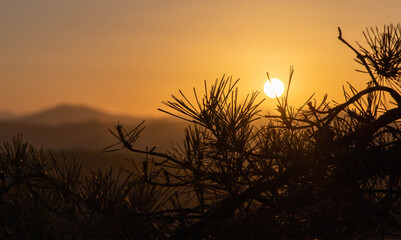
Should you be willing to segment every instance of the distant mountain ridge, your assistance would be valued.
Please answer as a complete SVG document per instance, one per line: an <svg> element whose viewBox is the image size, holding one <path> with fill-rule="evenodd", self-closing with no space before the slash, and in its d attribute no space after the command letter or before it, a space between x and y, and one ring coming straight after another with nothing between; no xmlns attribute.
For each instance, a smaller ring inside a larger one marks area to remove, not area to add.
<svg viewBox="0 0 401 240"><path fill-rule="evenodd" d="M43 147L47 149L66 150L95 151L99 152L105 147L117 141L107 129L113 129L118 122L128 129L132 129L145 119L145 129L142 133L137 146L143 148L147 146L151 147L155 146L160 150L167 150L171 144L181 142L184 136L183 130L188 123L171 118L143 118L109 114L86 106L61 105L37 113L8 120L0 120L0 144L5 141L9 141L19 134L23 134L23 139L37 147Z"/></svg>
<svg viewBox="0 0 401 240"><path fill-rule="evenodd" d="M17 117L13 112L9 111L0 111L0 121L7 121L16 119Z"/></svg>
<svg viewBox="0 0 401 240"><path fill-rule="evenodd" d="M115 123L120 122L126 124L135 124L141 121L139 120L141 119L128 116L120 115L116 115L108 114L94 108L86 106L62 105L50 108L43 111L18 118L18 121L31 124L39 125L54 126L68 124L72 124L89 122L110 123Z"/></svg>

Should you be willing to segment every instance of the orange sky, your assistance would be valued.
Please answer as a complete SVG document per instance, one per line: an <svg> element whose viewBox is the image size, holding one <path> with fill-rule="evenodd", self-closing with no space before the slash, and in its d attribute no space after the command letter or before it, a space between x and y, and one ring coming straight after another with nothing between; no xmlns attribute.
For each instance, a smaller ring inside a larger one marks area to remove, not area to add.
<svg viewBox="0 0 401 240"><path fill-rule="evenodd" d="M170 95L178 93L178 89L191 93L193 87L201 88L205 79L211 82L225 74L240 78L239 91L244 95L253 91L262 91L267 70L274 77L287 81L290 65L294 65L295 71L289 102L297 107L314 92L319 100L327 92L330 99L341 100L341 85L349 81L359 88L364 87L367 76L353 70L359 66L354 62L354 54L337 40L337 26L342 27L345 38L353 43L357 41L363 43L362 31L367 27L401 22L401 0L379 1L375 0L329 1L324 0L280 1L235 0L231 1L151 1L106 1L100 0L86 1L22 0L18 1L6 0L0 2L0 110L8 110L18 113L27 113L64 103L89 105L109 112L136 115L158 116L164 115L156 110L163 100L170 100ZM275 106L275 100L268 99L262 106L267 111Z"/></svg>

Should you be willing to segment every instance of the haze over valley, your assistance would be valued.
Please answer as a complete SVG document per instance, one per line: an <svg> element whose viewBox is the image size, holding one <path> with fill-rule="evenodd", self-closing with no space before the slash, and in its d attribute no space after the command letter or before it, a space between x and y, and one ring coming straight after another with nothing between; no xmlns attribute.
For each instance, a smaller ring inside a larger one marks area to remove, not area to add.
<svg viewBox="0 0 401 240"><path fill-rule="evenodd" d="M55 152L63 152L67 157L76 159L86 165L90 165L96 168L105 165L119 165L124 164L125 159L133 155L123 150L118 152L108 153L100 153L104 148L118 141L109 131L109 129L114 130L114 128L119 122L128 130L133 128L145 120L143 126L145 127L137 143L139 148L144 149L147 147L151 148L155 146L158 151L167 151L172 144L180 143L183 138L183 130L187 124L170 117L162 118L139 118L109 114L87 106L75 105L61 105L32 114L19 116L9 112L0 112L0 142L9 141L20 134L24 140L36 147Z"/></svg>

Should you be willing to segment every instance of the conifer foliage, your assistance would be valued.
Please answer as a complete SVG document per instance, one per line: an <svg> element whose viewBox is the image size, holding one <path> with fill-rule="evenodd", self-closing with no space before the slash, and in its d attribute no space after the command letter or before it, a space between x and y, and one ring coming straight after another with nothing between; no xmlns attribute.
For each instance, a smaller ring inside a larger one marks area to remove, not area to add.
<svg viewBox="0 0 401 240"><path fill-rule="evenodd" d="M159 110L188 122L183 142L173 146L168 152L137 148L136 143L143 128L141 124L130 131L119 125L111 132L119 140L104 151L124 150L143 155L143 160L133 159L131 169L121 169L119 173L95 171L87 176L81 175L79 164L43 154L17 138L13 143L6 143L0 150L0 234L1 238L84 239L323 239L379 239L401 235L401 133L400 129L401 109L401 25L388 25L383 30L367 29L364 34L368 45L354 47L345 40L340 28L338 38L349 50L354 52L357 61L369 78L365 89L357 90L351 85L343 88L344 103L329 102L326 96L319 102L310 98L300 107L288 106L289 91L278 101L276 115L262 115L258 93L249 94L243 102L238 99L237 81L229 77L220 78L210 88L206 83L202 94L194 90L194 102L180 91L180 96L172 96L172 100L163 103L168 108ZM289 84L294 76L290 69Z"/></svg>

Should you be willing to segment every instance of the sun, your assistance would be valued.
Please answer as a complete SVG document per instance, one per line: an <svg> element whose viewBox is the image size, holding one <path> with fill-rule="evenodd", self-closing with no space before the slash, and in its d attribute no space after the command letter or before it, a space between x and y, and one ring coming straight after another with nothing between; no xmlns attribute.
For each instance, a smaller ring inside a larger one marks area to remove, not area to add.
<svg viewBox="0 0 401 240"><path fill-rule="evenodd" d="M283 94L284 90L284 85L281 80L274 78L271 79L266 81L265 85L264 86L264 91L267 96L271 98L274 98L279 97Z"/></svg>

